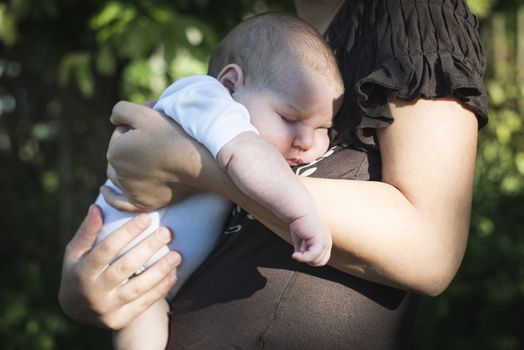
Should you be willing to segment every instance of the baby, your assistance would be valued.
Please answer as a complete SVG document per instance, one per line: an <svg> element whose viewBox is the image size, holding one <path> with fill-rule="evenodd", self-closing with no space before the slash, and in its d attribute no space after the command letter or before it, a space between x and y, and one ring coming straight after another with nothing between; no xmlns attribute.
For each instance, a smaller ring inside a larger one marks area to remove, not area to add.
<svg viewBox="0 0 524 350"><path fill-rule="evenodd" d="M161 96L154 108L175 120L191 136L201 143L211 152L241 190L288 223L294 246L293 259L315 266L325 265L329 259L332 241L330 233L316 212L312 198L289 167L313 161L326 152L329 142L327 131L341 103L343 92L343 83L334 58L329 47L312 27L296 17L280 13L270 13L249 18L233 29L220 43L209 64L209 75L184 78L171 85ZM145 264L144 269L154 263L170 249L175 249L183 255L183 262L177 270L177 283L169 298L173 296L187 278L210 253L222 231L230 206L228 201L214 194L202 193L191 197L180 203L151 213L152 223L148 229L120 253L125 252L161 225L169 227L176 233L173 241ZM115 334L115 346L120 349L164 349L167 339L167 302L162 300L143 313L128 326ZM96 202L104 211L105 223L99 237L99 241L135 215L112 209L100 195ZM118 192L117 188L109 181L105 184Z"/></svg>

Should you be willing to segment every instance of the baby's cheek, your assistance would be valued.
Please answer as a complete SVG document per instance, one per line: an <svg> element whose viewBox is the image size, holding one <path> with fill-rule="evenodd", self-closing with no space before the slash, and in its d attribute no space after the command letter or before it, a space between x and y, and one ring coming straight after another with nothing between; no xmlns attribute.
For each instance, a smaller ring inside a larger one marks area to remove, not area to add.
<svg viewBox="0 0 524 350"><path fill-rule="evenodd" d="M314 142L312 146L303 156L303 160L307 163L311 162L321 157L327 150L329 146L329 138L326 131L319 131L315 136Z"/></svg>
<svg viewBox="0 0 524 350"><path fill-rule="evenodd" d="M330 140L326 129L321 129L323 130L318 131L318 135L316 135L315 141L316 145L313 147L316 148L317 153L315 159L321 156L328 150L330 142Z"/></svg>

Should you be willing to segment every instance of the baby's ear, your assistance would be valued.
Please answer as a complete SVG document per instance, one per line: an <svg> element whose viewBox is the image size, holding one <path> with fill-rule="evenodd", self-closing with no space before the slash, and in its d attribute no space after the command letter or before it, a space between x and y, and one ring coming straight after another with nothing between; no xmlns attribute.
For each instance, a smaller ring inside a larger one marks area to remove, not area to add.
<svg viewBox="0 0 524 350"><path fill-rule="evenodd" d="M217 80L228 89L228 91L232 94L238 89L244 85L244 78L242 68L236 64L227 64L221 71L217 76Z"/></svg>

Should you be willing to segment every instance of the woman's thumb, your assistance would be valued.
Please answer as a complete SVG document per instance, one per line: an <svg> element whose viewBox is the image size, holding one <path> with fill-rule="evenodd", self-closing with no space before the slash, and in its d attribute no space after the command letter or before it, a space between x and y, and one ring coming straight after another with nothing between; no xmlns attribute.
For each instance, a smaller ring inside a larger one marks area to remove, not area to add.
<svg viewBox="0 0 524 350"><path fill-rule="evenodd" d="M66 253L65 260L76 260L92 248L95 242L98 233L102 226L103 221L102 213L99 207L95 205L91 205L85 218L74 236L68 244Z"/></svg>

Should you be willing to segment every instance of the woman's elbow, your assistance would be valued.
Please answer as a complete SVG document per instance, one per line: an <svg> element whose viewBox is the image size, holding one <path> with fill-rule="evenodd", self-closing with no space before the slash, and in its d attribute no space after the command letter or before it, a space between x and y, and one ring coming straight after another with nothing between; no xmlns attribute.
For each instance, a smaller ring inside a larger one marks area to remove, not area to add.
<svg viewBox="0 0 524 350"><path fill-rule="evenodd" d="M422 295L431 297L435 297L443 293L448 287L453 279L454 275L447 274L438 272L433 272L435 273L430 273L419 280L414 286L416 292Z"/></svg>
<svg viewBox="0 0 524 350"><path fill-rule="evenodd" d="M424 246L418 246L420 248L416 264L412 264L413 269L411 275L414 288L420 294L433 297L440 295L449 287L456 275L462 263L467 243L468 229L455 229L453 230L440 230L429 235L429 238ZM442 239L447 237L449 239Z"/></svg>
<svg viewBox="0 0 524 350"><path fill-rule="evenodd" d="M424 268L417 269L417 273L413 280L417 281L413 285L416 292L423 295L433 297L440 295L448 288L456 275L459 268L462 258L458 259L454 259L447 255L441 259L435 260L427 260Z"/></svg>

